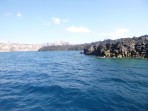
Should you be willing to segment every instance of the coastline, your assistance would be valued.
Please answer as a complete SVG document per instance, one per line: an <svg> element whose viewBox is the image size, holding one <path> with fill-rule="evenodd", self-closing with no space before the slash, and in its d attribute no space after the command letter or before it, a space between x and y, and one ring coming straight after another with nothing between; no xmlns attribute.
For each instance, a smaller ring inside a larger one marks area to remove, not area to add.
<svg viewBox="0 0 148 111"><path fill-rule="evenodd" d="M148 58L148 35L144 35L144 36L129 38L123 38L115 40L106 40L93 43L90 44L84 47L84 54L87 55L94 55L98 57L109 58L107 57L112 58L138 58L142 59L144 58Z"/></svg>

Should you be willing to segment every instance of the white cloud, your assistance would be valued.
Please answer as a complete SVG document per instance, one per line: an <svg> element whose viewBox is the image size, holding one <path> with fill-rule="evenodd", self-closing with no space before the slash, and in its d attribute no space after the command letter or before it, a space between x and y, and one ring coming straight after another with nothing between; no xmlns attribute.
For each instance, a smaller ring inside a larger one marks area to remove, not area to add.
<svg viewBox="0 0 148 111"><path fill-rule="evenodd" d="M22 15L22 13L18 12L17 15L19 17L23 16Z"/></svg>
<svg viewBox="0 0 148 111"><path fill-rule="evenodd" d="M56 17L56 18L53 17L52 19L55 24L61 24L61 19Z"/></svg>
<svg viewBox="0 0 148 111"><path fill-rule="evenodd" d="M68 22L68 19L61 19L57 17L52 17L51 19L55 24L59 24Z"/></svg>
<svg viewBox="0 0 148 111"><path fill-rule="evenodd" d="M124 28L118 28L120 29L116 29L114 32L110 33L100 33L99 35L103 36L107 36L107 38L115 40L116 39L123 38L127 37L127 35L129 31L128 29Z"/></svg>
<svg viewBox="0 0 148 111"><path fill-rule="evenodd" d="M82 26L78 27L72 26L65 29L70 32L79 32L90 33L91 31L91 30L85 27L80 27Z"/></svg>
<svg viewBox="0 0 148 111"><path fill-rule="evenodd" d="M13 14L8 12L3 14L5 15L3 16L12 16Z"/></svg>
<svg viewBox="0 0 148 111"><path fill-rule="evenodd" d="M4 16L13 16L14 14L9 12L5 13L4 12ZM22 13L18 12L17 14L16 12L16 16L21 17L22 15Z"/></svg>

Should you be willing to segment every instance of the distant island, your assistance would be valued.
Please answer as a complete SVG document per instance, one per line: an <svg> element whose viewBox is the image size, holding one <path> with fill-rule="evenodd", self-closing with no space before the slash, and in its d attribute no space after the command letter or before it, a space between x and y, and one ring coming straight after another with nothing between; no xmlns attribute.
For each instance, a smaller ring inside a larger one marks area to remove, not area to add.
<svg viewBox="0 0 148 111"><path fill-rule="evenodd" d="M85 46L84 49L84 54L87 55L94 55L100 57L111 57L116 58L114 57L121 58L126 58L124 57L129 58L127 57L132 58L130 57L135 58L148 58L148 35L144 35L144 36L129 38L123 38L115 40L109 40L111 39L106 40L93 43L90 44Z"/></svg>
<svg viewBox="0 0 148 111"><path fill-rule="evenodd" d="M24 44L18 43L4 42L0 42L0 52L10 52L23 51L38 51L38 49L39 49L44 46L41 44Z"/></svg>
<svg viewBox="0 0 148 111"><path fill-rule="evenodd" d="M73 51L71 50L76 51L83 51L83 50L85 46L85 44L79 44L73 45L70 44L66 45L57 45L45 46L39 49L39 51Z"/></svg>
<svg viewBox="0 0 148 111"><path fill-rule="evenodd" d="M9 41L10 42L0 42L0 52L9 52L24 51L37 51L42 48L44 47L51 46L60 46L69 45L69 43L67 42L62 41L58 41L50 43L48 42L49 43L35 44L29 44L25 43L27 44L21 43L13 43Z"/></svg>

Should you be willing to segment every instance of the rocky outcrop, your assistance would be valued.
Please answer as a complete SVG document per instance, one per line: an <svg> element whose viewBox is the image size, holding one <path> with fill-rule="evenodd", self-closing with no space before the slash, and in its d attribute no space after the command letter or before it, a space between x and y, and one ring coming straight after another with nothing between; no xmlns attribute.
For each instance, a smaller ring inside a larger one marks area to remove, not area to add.
<svg viewBox="0 0 148 111"><path fill-rule="evenodd" d="M125 57L142 58L148 58L148 35L143 35L145 36L137 37L129 38L125 38L114 40L105 40L101 42L98 42L90 44L84 47L84 54L89 55L94 55L102 57L116 57L121 58Z"/></svg>

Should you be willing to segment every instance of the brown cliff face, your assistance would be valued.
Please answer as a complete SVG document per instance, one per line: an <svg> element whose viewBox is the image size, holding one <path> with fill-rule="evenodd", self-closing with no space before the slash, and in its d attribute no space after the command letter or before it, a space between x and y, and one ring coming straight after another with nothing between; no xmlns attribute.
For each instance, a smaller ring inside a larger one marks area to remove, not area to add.
<svg viewBox="0 0 148 111"><path fill-rule="evenodd" d="M101 42L97 42L93 44L88 45L90 46L85 46L84 50L84 54L89 55L94 55L102 57L116 57L121 58L125 57L142 58L148 58L148 35L145 35L145 36L129 38L124 38L116 40L105 40Z"/></svg>

